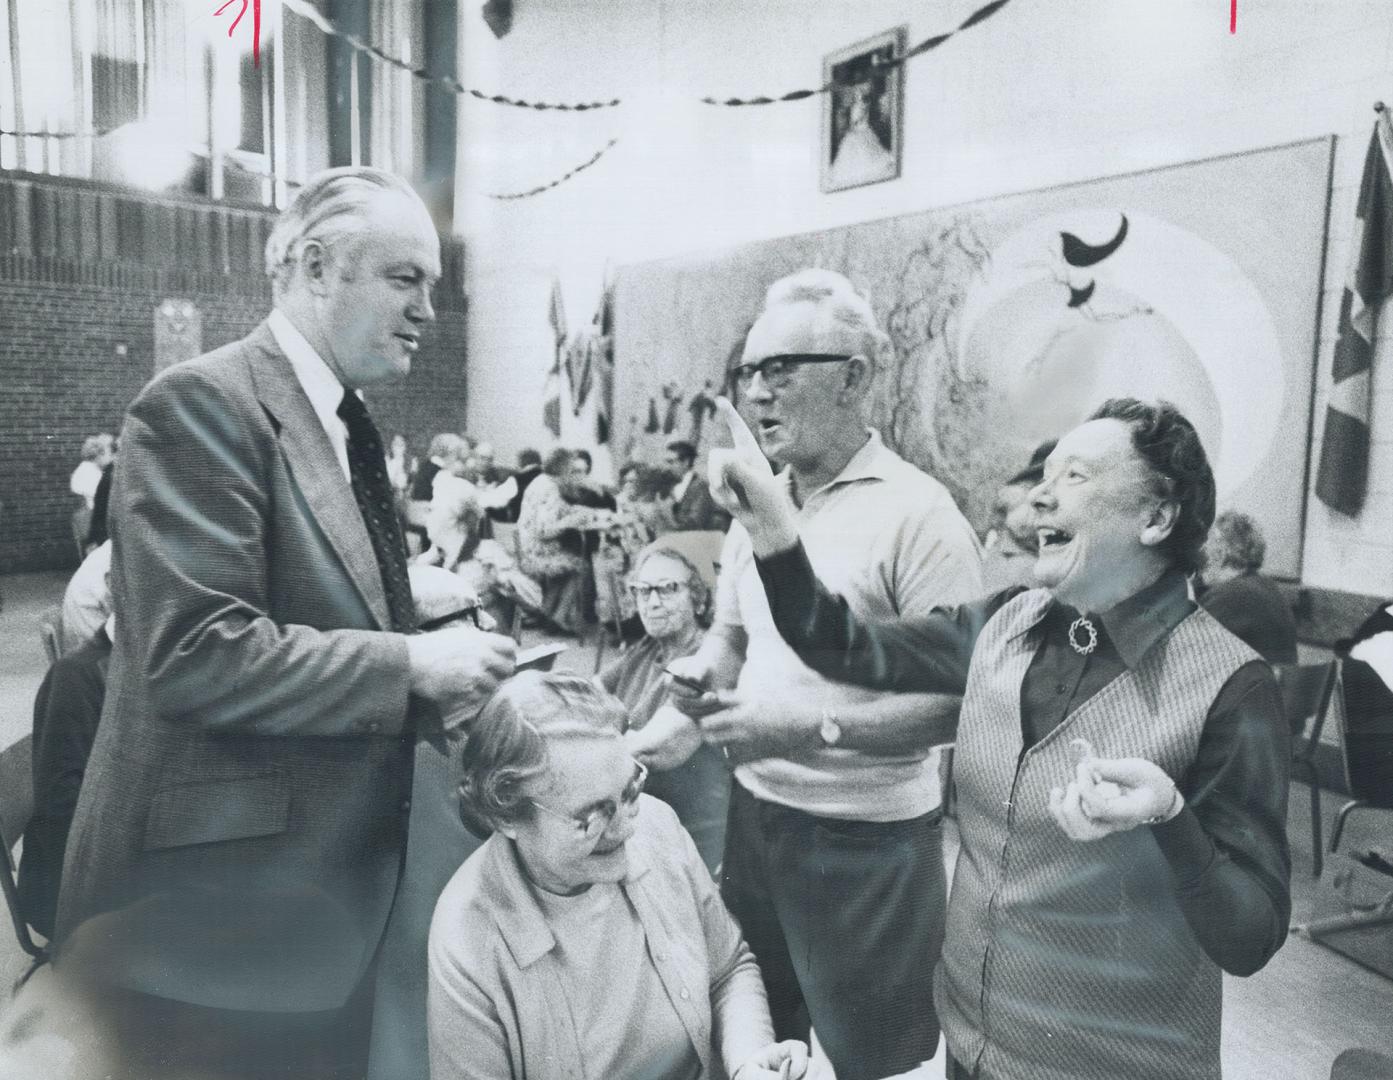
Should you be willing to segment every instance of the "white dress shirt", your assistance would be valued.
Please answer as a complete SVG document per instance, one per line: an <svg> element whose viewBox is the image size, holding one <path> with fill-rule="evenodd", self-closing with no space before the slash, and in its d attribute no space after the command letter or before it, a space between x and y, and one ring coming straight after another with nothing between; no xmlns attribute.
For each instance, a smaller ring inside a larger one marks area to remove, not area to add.
<svg viewBox="0 0 1393 1080"><path fill-rule="evenodd" d="M694 466L683 474L682 478L675 484L671 492L671 499L674 504L681 502L690 486L696 473Z"/></svg>
<svg viewBox="0 0 1393 1080"><path fill-rule="evenodd" d="M309 400L327 435L345 477L351 481L347 450L347 429L337 412L344 395L344 388L334 372L283 312L275 308L267 318L267 326L279 347L288 359L301 386Z"/></svg>

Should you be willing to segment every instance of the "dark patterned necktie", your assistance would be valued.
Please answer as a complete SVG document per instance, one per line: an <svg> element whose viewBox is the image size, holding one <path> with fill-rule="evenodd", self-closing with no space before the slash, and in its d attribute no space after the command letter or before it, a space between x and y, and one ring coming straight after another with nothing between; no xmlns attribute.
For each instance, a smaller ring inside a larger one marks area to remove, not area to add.
<svg viewBox="0 0 1393 1080"><path fill-rule="evenodd" d="M393 491L386 473L385 457L380 436L363 403L354 391L346 390L337 412L346 425L348 433L347 452L352 488L372 545L380 571L391 619L391 630L409 632L416 628L417 620L407 570L405 548L395 507Z"/></svg>

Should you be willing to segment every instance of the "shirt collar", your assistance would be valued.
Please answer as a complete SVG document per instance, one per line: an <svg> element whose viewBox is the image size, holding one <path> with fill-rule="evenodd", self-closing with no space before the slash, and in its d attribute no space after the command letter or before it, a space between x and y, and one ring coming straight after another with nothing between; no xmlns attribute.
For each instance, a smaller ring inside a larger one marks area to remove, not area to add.
<svg viewBox="0 0 1393 1080"><path fill-rule="evenodd" d="M1134 670L1149 651L1194 610L1186 576L1178 570L1168 568L1153 582L1108 610L1096 615L1125 665Z"/></svg>
<svg viewBox="0 0 1393 1080"><path fill-rule="evenodd" d="M1093 615L1100 622L1123 662L1130 669L1136 668L1148 652L1195 609L1187 576L1178 570L1168 568L1153 582L1105 612ZM1046 627L1065 624L1079 614L1073 608L1052 599L1030 623L1011 636L1046 632Z"/></svg>
<svg viewBox="0 0 1393 1080"><path fill-rule="evenodd" d="M338 409L344 397L344 388L333 371L284 312L274 308L265 321L278 346L288 359L298 380L316 413L327 428L331 421L339 424Z"/></svg>
<svg viewBox="0 0 1393 1080"><path fill-rule="evenodd" d="M495 833L488 842L493 848L484 878L495 920L515 960L521 968L529 966L555 947L556 941L522 866L515 843L500 833ZM627 845L628 870L621 884L626 891L651 868L651 856L640 830L636 830Z"/></svg>
<svg viewBox="0 0 1393 1080"><path fill-rule="evenodd" d="M839 486L865 480L886 480L888 475L887 463L894 455L885 447L881 437L876 429L866 428L868 439L848 461L840 473L826 484L810 493L799 493L802 506L806 507L814 498ZM780 474L786 487L792 492L792 471L785 467Z"/></svg>

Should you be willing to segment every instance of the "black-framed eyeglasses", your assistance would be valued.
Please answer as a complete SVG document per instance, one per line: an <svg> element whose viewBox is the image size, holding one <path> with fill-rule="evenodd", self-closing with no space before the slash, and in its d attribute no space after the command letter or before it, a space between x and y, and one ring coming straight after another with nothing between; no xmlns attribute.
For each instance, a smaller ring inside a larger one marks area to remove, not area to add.
<svg viewBox="0 0 1393 1080"><path fill-rule="evenodd" d="M731 378L735 386L746 391L752 383L756 373L760 374L768 386L778 388L786 386L797 368L803 365L845 362L854 358L855 354L803 353L770 355L757 362L743 363L731 369Z"/></svg>
<svg viewBox="0 0 1393 1080"><path fill-rule="evenodd" d="M632 809L643 791L649 771L641 762L635 761L635 770L630 780L621 793L618 802L609 799L582 815L572 815L557 811L534 799L529 799L533 806L550 816L570 824L576 828L578 834L587 842L596 842L611 825L621 808Z"/></svg>
<svg viewBox="0 0 1393 1080"><path fill-rule="evenodd" d="M641 603L656 595L665 601L673 598L684 588L686 583L673 580L669 580L652 584L632 583L627 587L635 601Z"/></svg>

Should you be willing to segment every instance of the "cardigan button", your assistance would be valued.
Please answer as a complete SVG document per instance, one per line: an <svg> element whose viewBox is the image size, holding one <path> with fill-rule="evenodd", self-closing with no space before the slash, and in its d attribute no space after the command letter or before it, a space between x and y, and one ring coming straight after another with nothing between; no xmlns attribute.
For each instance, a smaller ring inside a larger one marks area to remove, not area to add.
<svg viewBox="0 0 1393 1080"><path fill-rule="evenodd" d="M684 986L680 995L683 1000L690 1000L690 994L689 990Z"/></svg>

